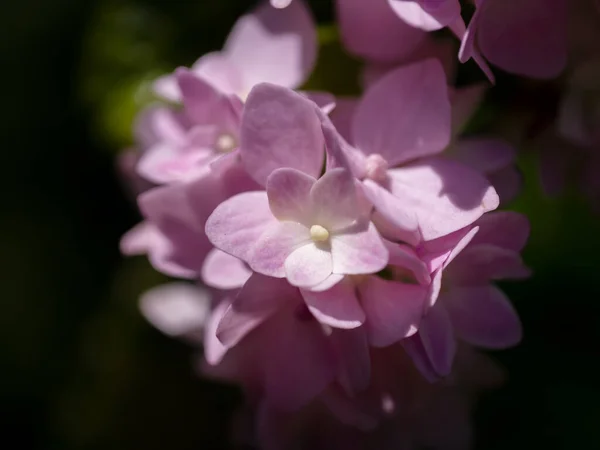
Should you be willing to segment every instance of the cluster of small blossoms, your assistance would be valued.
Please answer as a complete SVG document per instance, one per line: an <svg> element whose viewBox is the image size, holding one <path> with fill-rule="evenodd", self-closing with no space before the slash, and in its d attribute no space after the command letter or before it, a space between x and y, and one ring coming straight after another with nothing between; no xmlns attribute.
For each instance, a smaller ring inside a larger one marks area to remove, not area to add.
<svg viewBox="0 0 600 450"><path fill-rule="evenodd" d="M505 30L491 16L512 21L513 10L495 0L479 1L468 28L462 19L458 0L435 1L379 0L337 0L341 37L348 51L367 59L361 98L336 98L328 93L297 90L312 72L317 52L316 26L303 0L270 1L237 20L222 50L204 55L190 68L179 68L153 85L162 100L141 113L135 128L137 145L121 160L144 220L121 239L124 254L146 254L156 270L181 280L148 291L141 300L142 313L164 333L202 345L201 374L241 386L248 404L238 421L253 423L247 441L266 449L325 448L467 448L471 438L469 412L478 391L499 384L503 374L476 349L503 349L517 344L521 337L521 324L509 300L495 284L497 280L526 278L530 275L520 256L529 234L528 220L518 213L495 210L518 193L521 180L514 163L516 151L508 143L490 136L461 137L461 130L482 99L484 85L453 87L454 63L427 32L447 27L462 39L460 58L474 58L492 78L487 63L532 76L551 76L563 61L541 61L540 42L533 38L511 60L496 38ZM559 11L546 11L539 0L528 0L522 12L551 21Z"/></svg>

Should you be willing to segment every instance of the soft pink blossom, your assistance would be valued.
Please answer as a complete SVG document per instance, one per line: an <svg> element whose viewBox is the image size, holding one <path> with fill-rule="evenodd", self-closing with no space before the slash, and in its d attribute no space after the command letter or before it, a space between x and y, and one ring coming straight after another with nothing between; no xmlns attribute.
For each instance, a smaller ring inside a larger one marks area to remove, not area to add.
<svg viewBox="0 0 600 450"><path fill-rule="evenodd" d="M369 217L370 210L360 203L353 179L347 171L340 169L331 170L318 180L297 170L283 168L275 170L267 179L266 191L250 192L238 195L220 204L214 211L206 223L206 234L213 245L245 261L254 271L270 276L287 279L293 285L315 289L331 276L377 272L387 265L388 253Z"/></svg>
<svg viewBox="0 0 600 450"><path fill-rule="evenodd" d="M421 241L440 237L469 225L484 213L498 207L498 196L487 180L476 171L455 161L436 156L449 145L451 137L451 110L444 72L438 61L429 60L395 69L370 87L355 109L351 125L352 147L343 139L326 118L322 117L328 147L330 167L341 165L349 168L361 182L366 197L374 204L376 211L374 220L380 230L387 238L415 244Z"/></svg>
<svg viewBox="0 0 600 450"><path fill-rule="evenodd" d="M295 89L302 84L311 72L316 59L317 44L316 27L310 11L303 0L297 0L292 2L275 2L283 8L275 8L265 2L252 12L239 18L227 38L222 50L209 53L201 57L191 68L194 73L225 94L233 94L244 100L254 85L263 82L267 82ZM158 94L168 99L177 101L181 99L181 93L172 75L156 80L155 89Z"/></svg>

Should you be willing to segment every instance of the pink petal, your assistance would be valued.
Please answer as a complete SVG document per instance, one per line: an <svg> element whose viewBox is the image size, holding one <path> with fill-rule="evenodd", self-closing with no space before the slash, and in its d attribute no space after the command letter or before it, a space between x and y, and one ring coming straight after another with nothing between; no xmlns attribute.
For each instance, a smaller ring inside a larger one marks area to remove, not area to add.
<svg viewBox="0 0 600 450"><path fill-rule="evenodd" d="M208 365L215 366L221 362L228 350L228 347L224 346L217 337L217 329L218 325L228 309L230 304L228 300L224 300L219 302L210 315L205 326L203 339L204 357Z"/></svg>
<svg viewBox="0 0 600 450"><path fill-rule="evenodd" d="M211 177L204 177L188 183L179 183L158 187L145 192L138 197L138 204L143 215L156 226L167 243L163 258L170 263L181 267L196 274L200 272L205 257L212 247L204 232L205 222L211 212L222 197L221 187L218 179Z"/></svg>
<svg viewBox="0 0 600 450"><path fill-rule="evenodd" d="M271 5L276 8L285 8L289 6L292 2L292 0L270 0Z"/></svg>
<svg viewBox="0 0 600 450"><path fill-rule="evenodd" d="M267 84L260 84L253 89L248 98L242 118L240 155L249 174L259 183L264 185L270 173L279 168L287 167L296 169L316 178L319 176L323 164L324 148L324 140L320 121L313 102L301 95L285 88Z"/></svg>
<svg viewBox="0 0 600 450"><path fill-rule="evenodd" d="M327 92L321 91L300 91L299 93L303 95L310 100L316 104L320 110L324 112L324 114L330 114L337 106L337 101L335 96Z"/></svg>
<svg viewBox="0 0 600 450"><path fill-rule="evenodd" d="M249 192L240 194L226 200L217 207L207 220L205 229L206 235L214 246L245 261L249 261L256 242L269 226L278 222L269 209L268 198L266 192Z"/></svg>
<svg viewBox="0 0 600 450"><path fill-rule="evenodd" d="M197 61L194 64L191 69L193 73L210 83L216 89L225 94L234 94L240 96L246 95L242 70L223 52L212 52L204 55Z"/></svg>
<svg viewBox="0 0 600 450"><path fill-rule="evenodd" d="M416 214L423 240L429 240L446 235L469 225L479 218L482 214L498 207L499 201L498 195L488 181L481 175L468 167L453 161L436 158L430 158L418 164L414 164L389 171L391 182L391 193Z"/></svg>
<svg viewBox="0 0 600 450"><path fill-rule="evenodd" d="M331 120L334 126L344 139L351 140L351 126L354 114L358 105L359 100L356 98L336 98L336 105L330 115Z"/></svg>
<svg viewBox="0 0 600 450"><path fill-rule="evenodd" d="M301 247L311 244L309 230L305 225L295 222L275 222L267 227L258 239L255 240L254 247L247 260L251 268L255 271L273 277L282 278L286 276L285 262L290 255Z"/></svg>
<svg viewBox="0 0 600 450"><path fill-rule="evenodd" d="M188 335L197 335L204 327L210 312L210 296L208 292L191 284L179 282L174 282L158 286L144 293L140 299L140 308L145 318L155 327L165 334L174 337L180 337Z"/></svg>
<svg viewBox="0 0 600 450"><path fill-rule="evenodd" d="M409 246L388 241L384 241L389 253L389 265L407 269L413 273L417 282L422 285L428 285L431 281L430 273L427 266L423 260L421 260L417 253Z"/></svg>
<svg viewBox="0 0 600 450"><path fill-rule="evenodd" d="M519 252L523 249L527 242L530 231L529 221L525 215L511 211L496 211L485 215L479 219L477 223L479 231L472 241L472 245L485 244L491 244L503 248Z"/></svg>
<svg viewBox="0 0 600 450"><path fill-rule="evenodd" d="M426 264L431 272L433 272L440 268L444 268L453 259L469 244L478 231L480 227L467 227L436 239L424 242L418 247L417 252L419 256Z"/></svg>
<svg viewBox="0 0 600 450"><path fill-rule="evenodd" d="M284 9L276 9L267 4L260 5L253 13L240 17L227 38L223 51L242 72L245 85L248 90L258 83L267 82L291 88L295 88L302 84L311 72L316 59L317 42L316 27L310 11L302 0L294 2Z"/></svg>
<svg viewBox="0 0 600 450"><path fill-rule="evenodd" d="M208 150L193 152L185 152L183 149L175 147L171 144L166 143L155 145L149 148L140 158L137 165L137 172L140 176L149 181L156 184L168 184L179 181L183 181L191 179L197 176L208 172L208 168L204 162L211 160L212 152Z"/></svg>
<svg viewBox="0 0 600 450"><path fill-rule="evenodd" d="M458 337L470 344L487 348L500 349L514 346L521 340L522 334L521 324L515 311L505 294L493 285L454 288L444 294L443 300L451 319L453 326Z"/></svg>
<svg viewBox="0 0 600 450"><path fill-rule="evenodd" d="M263 323L277 311L283 307L290 297L297 295L297 290L291 286L284 280L265 276L255 273L249 278L227 310L219 324L216 333L218 338L225 346L232 347L240 341L251 331Z"/></svg>
<svg viewBox="0 0 600 450"><path fill-rule="evenodd" d="M215 248L210 251L205 260L202 268L201 275L202 281L208 286L219 289L227 290L241 288L246 282L253 272L239 259Z"/></svg>
<svg viewBox="0 0 600 450"><path fill-rule="evenodd" d="M514 251L488 244L480 244L478 245L472 245L465 249L445 271L445 276L455 284L466 285L471 285L485 283L492 280L511 279L521 279L529 277L531 273L530 269L526 267L518 253Z"/></svg>
<svg viewBox="0 0 600 450"><path fill-rule="evenodd" d="M340 230L346 228L354 223L358 219L361 212L359 208L356 192L356 187L354 179L350 172L344 169L338 168L327 172L315 183L310 192L314 224L318 224L327 228L330 232Z"/></svg>
<svg viewBox="0 0 600 450"><path fill-rule="evenodd" d="M438 60L430 59L425 61L393 70L370 87L362 99L354 115L353 126L353 143L366 154L379 154L385 158L390 166L395 166L413 159L441 152L450 143L451 125L451 112L444 70Z"/></svg>
<svg viewBox="0 0 600 450"><path fill-rule="evenodd" d="M350 281L346 282L340 282L328 290L319 292L314 292L307 290L300 290L306 304L311 312L319 322L334 328L351 329L361 326L365 319L365 314L357 299L354 284Z"/></svg>
<svg viewBox="0 0 600 450"><path fill-rule="evenodd" d="M499 0L487 0L478 7L482 10L477 29L477 39L481 51L491 63L509 72L536 78L554 78L565 68L567 60L566 0L530 0L526 2Z"/></svg>
<svg viewBox="0 0 600 450"><path fill-rule="evenodd" d="M184 258L173 257L177 254L176 246L155 225L147 221L144 221L137 225L126 233L122 238L120 244L121 252L125 255L140 255L147 254L149 260L151 264L157 271L174 277L192 279L197 277L196 262L191 264Z"/></svg>
<svg viewBox="0 0 600 450"><path fill-rule="evenodd" d="M190 70L183 68L178 68L175 73L176 78L179 84L186 114L195 125L204 125L206 124L217 125L226 130L232 132L237 132L241 115L242 104L237 98L228 96L219 91L213 86Z"/></svg>
<svg viewBox="0 0 600 450"><path fill-rule="evenodd" d="M144 149L161 142L167 142L176 145L184 145L188 127L181 114L173 110L163 106L150 106L142 111L135 119L134 128L135 142Z"/></svg>
<svg viewBox="0 0 600 450"><path fill-rule="evenodd" d="M332 271L332 257L329 251L321 248L312 242L295 249L286 259L284 264L286 277L292 285L304 288L310 288L321 283L331 275Z"/></svg>
<svg viewBox="0 0 600 450"><path fill-rule="evenodd" d="M438 302L427 314L422 321L419 330L418 336L423 346L433 368L436 373L441 376L446 376L450 374L456 350L456 341L454 335L453 327L448 313Z"/></svg>
<svg viewBox="0 0 600 450"><path fill-rule="evenodd" d="M424 301L428 289L421 286L385 280L376 276L370 276L359 286L361 300L367 319L366 323L370 345L377 347L385 347L415 333L424 313Z"/></svg>
<svg viewBox="0 0 600 450"><path fill-rule="evenodd" d="M275 170L268 178L266 186L271 212L280 220L290 220L303 223L309 227L313 224L305 222L310 216L311 208L310 193L316 180L312 177L294 169L283 168Z"/></svg>
<svg viewBox="0 0 600 450"><path fill-rule="evenodd" d="M350 229L342 234L337 234L331 237L331 255L333 263L333 273L340 274L367 274L379 272L387 265L389 257L389 253L373 223L369 222L366 227Z"/></svg>
<svg viewBox="0 0 600 450"><path fill-rule="evenodd" d="M448 25L460 17L460 4L458 0L388 0L389 4L397 15L408 24L414 27L427 31L432 31L441 29Z"/></svg>
<svg viewBox="0 0 600 450"><path fill-rule="evenodd" d="M362 184L365 196L370 200L376 210L373 216L373 221L382 235L391 240L406 242L413 245L418 243L421 239L417 218L411 210L397 198L379 184L367 179Z"/></svg>
<svg viewBox="0 0 600 450"><path fill-rule="evenodd" d="M475 47L475 43L476 31L479 25L479 21L481 16L481 8L478 7L472 17L468 27L466 27L463 19L459 18L448 26L461 42L459 50L458 57L460 62L464 63L472 58L474 60L491 83L495 85L495 77L491 69L485 59Z"/></svg>
<svg viewBox="0 0 600 450"><path fill-rule="evenodd" d="M360 0L336 0L336 7L337 18L339 23L342 42L347 50L352 54L371 61L384 62L396 62L403 59L415 49L426 37L426 33L407 24L396 16L390 9L386 0L371 0L367 2Z"/></svg>
<svg viewBox="0 0 600 450"><path fill-rule="evenodd" d="M318 108L317 113L321 121L321 125L326 148L326 169L329 170L336 168L344 168L350 171L356 178L363 178L366 173L366 157L361 151L351 146L335 127L331 119Z"/></svg>

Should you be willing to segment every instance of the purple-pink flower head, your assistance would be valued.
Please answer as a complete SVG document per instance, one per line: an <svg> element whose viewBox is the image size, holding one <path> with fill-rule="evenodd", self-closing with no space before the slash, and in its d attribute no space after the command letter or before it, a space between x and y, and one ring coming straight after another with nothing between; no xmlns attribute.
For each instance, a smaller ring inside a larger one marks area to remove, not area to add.
<svg viewBox="0 0 600 450"><path fill-rule="evenodd" d="M239 18L228 37L222 50L209 53L201 57L191 68L192 72L225 94L234 94L244 101L252 87L261 82L267 82L296 89L310 75L316 59L317 47L316 27L310 11L303 0L273 1L275 8L266 1L252 12ZM155 82L155 91L161 96L174 101L181 101L181 92L173 76L165 76Z"/></svg>

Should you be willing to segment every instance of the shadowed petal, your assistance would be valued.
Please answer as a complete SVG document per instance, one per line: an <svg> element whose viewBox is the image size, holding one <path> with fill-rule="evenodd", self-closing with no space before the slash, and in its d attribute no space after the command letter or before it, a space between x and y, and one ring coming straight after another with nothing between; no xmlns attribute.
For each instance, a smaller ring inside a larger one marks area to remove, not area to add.
<svg viewBox="0 0 600 450"><path fill-rule="evenodd" d="M328 290L319 292L314 292L307 290L301 290L301 293L309 309L318 321L334 328L350 329L360 327L365 319L365 315L358 301L353 283L349 281L347 282L340 282Z"/></svg>
<svg viewBox="0 0 600 450"><path fill-rule="evenodd" d="M219 340L225 345L230 347L235 345L246 335L266 320L279 309L284 307L290 296L295 295L296 289L291 286L284 280L265 276L255 273L248 280L242 288L226 312L219 324L216 333Z"/></svg>
<svg viewBox="0 0 600 450"><path fill-rule="evenodd" d="M445 293L443 299L456 333L459 337L470 344L487 348L500 349L514 346L521 340L522 334L521 324L517 314L506 295L493 285L479 286L454 288Z"/></svg>
<svg viewBox="0 0 600 450"><path fill-rule="evenodd" d="M424 313L424 302L427 291L426 287L385 280L375 276L370 276L359 286L361 300L367 319L366 323L370 344L376 347L385 347L415 333Z"/></svg>
<svg viewBox="0 0 600 450"><path fill-rule="evenodd" d="M235 257L215 248L207 256L202 267L201 276L203 282L208 286L224 290L241 288L251 275L252 272L243 261Z"/></svg>
<svg viewBox="0 0 600 450"><path fill-rule="evenodd" d="M485 177L472 169L454 161L437 158L430 158L420 163L389 171L391 179L391 193L416 214L423 240L430 240L453 232L471 224L486 212L490 211L498 207L499 201L498 195Z"/></svg>

